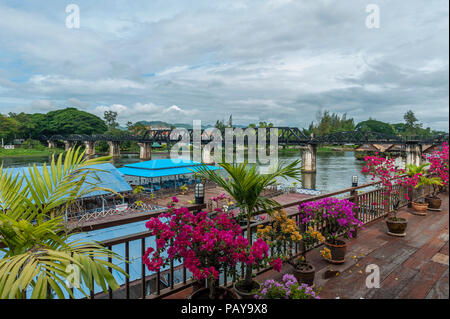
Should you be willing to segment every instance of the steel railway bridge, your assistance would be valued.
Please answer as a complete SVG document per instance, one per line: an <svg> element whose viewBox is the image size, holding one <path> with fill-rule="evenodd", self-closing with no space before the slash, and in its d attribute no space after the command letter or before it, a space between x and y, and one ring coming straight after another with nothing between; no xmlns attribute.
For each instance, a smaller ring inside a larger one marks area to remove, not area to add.
<svg viewBox="0 0 450 319"><path fill-rule="evenodd" d="M420 163L423 153L430 152L449 139L448 133L428 139L410 137L406 138L379 133L360 131L351 131L341 132L314 137L305 135L302 130L292 127L279 127L270 129L244 128L233 128L233 146L238 139L247 144L251 140L256 142L269 144L271 140L271 133L276 130L278 137L277 141L278 145L294 145L302 147L302 162L303 170L307 172L316 172L316 154L318 145L357 145L368 150L376 150L376 145L384 145L384 150L394 150L406 152L407 163ZM41 140L48 142L49 148L54 148L57 142L64 142L66 150L76 144L84 144L86 148L86 154L90 156L95 155L95 144L99 142L108 142L110 150L109 154L114 157L120 156L120 143L127 141L137 142L140 148L140 158L144 160L151 160L151 149L154 142L170 144L180 142L192 143L195 137L201 140L202 145L223 141L208 128L199 132L190 129L165 129L161 130L148 130L144 133L139 135L124 134L116 135L64 135L42 136ZM222 132L218 136L227 136Z"/></svg>

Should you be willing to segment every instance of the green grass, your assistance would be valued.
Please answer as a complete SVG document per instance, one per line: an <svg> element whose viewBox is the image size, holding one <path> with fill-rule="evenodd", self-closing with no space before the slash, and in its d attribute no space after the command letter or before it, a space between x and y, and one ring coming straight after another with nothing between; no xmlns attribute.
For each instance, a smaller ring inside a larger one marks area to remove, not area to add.
<svg viewBox="0 0 450 319"><path fill-rule="evenodd" d="M45 149L23 148L18 148L11 150L6 150L2 148L0 148L0 158L11 157L35 156L46 156L51 155L54 153L58 154L65 151L62 149L49 149L45 148Z"/></svg>
<svg viewBox="0 0 450 319"><path fill-rule="evenodd" d="M317 152L321 153L322 152L334 152L347 151L351 151L355 148L354 147L348 146L343 147L341 146L335 146L319 145L317 149ZM278 153L286 153L301 152L301 150L297 148L291 147L287 147L283 149L279 149ZM343 148L343 150L337 150L335 149L340 149L338 148Z"/></svg>

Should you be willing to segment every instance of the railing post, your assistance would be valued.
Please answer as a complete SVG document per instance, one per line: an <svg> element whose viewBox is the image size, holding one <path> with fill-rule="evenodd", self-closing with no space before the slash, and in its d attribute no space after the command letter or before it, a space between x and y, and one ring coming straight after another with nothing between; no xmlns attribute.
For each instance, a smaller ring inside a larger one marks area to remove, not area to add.
<svg viewBox="0 0 450 319"><path fill-rule="evenodd" d="M391 198L389 194L383 194L384 201L383 199L384 205L384 215L387 216L390 212L390 202Z"/></svg>
<svg viewBox="0 0 450 319"><path fill-rule="evenodd" d="M407 186L407 190L406 190L408 194L408 202L407 206L408 208L412 208L412 204L414 193L413 187L411 186Z"/></svg>

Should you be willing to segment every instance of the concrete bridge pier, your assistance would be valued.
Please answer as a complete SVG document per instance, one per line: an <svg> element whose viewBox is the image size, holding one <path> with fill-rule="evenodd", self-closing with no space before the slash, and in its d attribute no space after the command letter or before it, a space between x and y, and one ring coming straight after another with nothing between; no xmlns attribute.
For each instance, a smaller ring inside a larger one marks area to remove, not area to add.
<svg viewBox="0 0 450 319"><path fill-rule="evenodd" d="M417 142L408 142L406 145L406 165L410 164L421 165L422 161L422 146Z"/></svg>
<svg viewBox="0 0 450 319"><path fill-rule="evenodd" d="M74 142L76 141L72 141L66 140L65 142L64 140L65 147L65 151L68 151L69 149L74 147L76 143Z"/></svg>
<svg viewBox="0 0 450 319"><path fill-rule="evenodd" d="M307 148L302 149L302 170L303 172L312 173L316 172L316 162L317 148L317 144L309 144L305 147Z"/></svg>
<svg viewBox="0 0 450 319"><path fill-rule="evenodd" d="M48 147L49 149L56 148L56 142L54 141L49 140L47 141L48 143Z"/></svg>
<svg viewBox="0 0 450 319"><path fill-rule="evenodd" d="M85 156L91 156L95 155L95 146L96 142L94 141L86 141L84 142L86 150Z"/></svg>
<svg viewBox="0 0 450 319"><path fill-rule="evenodd" d="M138 143L138 144L140 148L140 159L143 160L151 160L151 155L152 143L146 142L142 142L144 143Z"/></svg>
<svg viewBox="0 0 450 319"><path fill-rule="evenodd" d="M211 154L211 148L209 145L205 145L207 146L203 147L202 154L202 162L205 164L209 164L214 165L215 163L215 158L213 154Z"/></svg>
<svg viewBox="0 0 450 319"><path fill-rule="evenodd" d="M302 187L308 189L316 189L316 173L305 173L305 171L302 175Z"/></svg>
<svg viewBox="0 0 450 319"><path fill-rule="evenodd" d="M113 157L120 157L120 142L118 141L108 141L109 147L109 155Z"/></svg>

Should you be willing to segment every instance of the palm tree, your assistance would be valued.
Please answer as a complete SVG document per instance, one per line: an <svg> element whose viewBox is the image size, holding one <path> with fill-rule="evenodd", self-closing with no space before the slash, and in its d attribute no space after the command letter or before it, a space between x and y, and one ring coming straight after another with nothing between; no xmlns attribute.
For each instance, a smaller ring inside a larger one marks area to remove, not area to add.
<svg viewBox="0 0 450 319"><path fill-rule="evenodd" d="M411 177L412 177L415 175L421 174L422 175L426 174L427 170L426 167L427 167L431 164L427 162L420 165L416 165L412 163L410 164L406 164L406 169L407 167L406 174Z"/></svg>
<svg viewBox="0 0 450 319"><path fill-rule="evenodd" d="M425 178L426 172L427 174L427 170L426 168L431 164L427 162L425 163L420 164L422 165L416 165L412 163L406 165L406 173L411 179L415 176L419 176L419 179ZM423 184L419 182L415 187L415 188L419 188L419 194L421 198L423 195L423 188L421 187Z"/></svg>
<svg viewBox="0 0 450 319"><path fill-rule="evenodd" d="M431 177L420 176L420 177L419 181L415 187L416 188L421 187L419 186L424 186L429 185L427 186L432 186L433 190L432 192L432 196L433 198L437 198L438 190L439 192L439 187L441 187L444 185L440 177L435 176Z"/></svg>
<svg viewBox="0 0 450 319"><path fill-rule="evenodd" d="M109 288L114 290L119 287L108 267L126 275L122 269L107 260L111 259L123 261L121 257L95 242L84 242L72 239L73 233L69 233L64 225L63 214L66 208L78 198L97 190L109 190L98 186L99 180L95 172L101 170L90 167L94 164L101 164L110 160L109 156L87 160L79 148L70 150L65 154L60 154L56 160L53 155L49 168L45 163L40 171L35 164L29 167L27 176L16 176L0 167L0 242L1 250L4 254L0 261L0 299L35 298L39 299L57 297L63 299L68 295L74 297L71 287L88 297L88 291L93 288L95 281L105 293Z"/></svg>
<svg viewBox="0 0 450 319"><path fill-rule="evenodd" d="M196 169L197 174L213 182L224 189L229 195L233 197L240 210L239 217L245 218L247 223L247 238L251 240L251 228L250 226L252 217L264 211L270 214L275 210L281 207L279 203L272 199L260 196L264 189L277 183L277 178L293 178L300 181L301 171L300 162L297 160L283 167L279 164L277 168L270 174L260 174L255 166L250 167L247 162L243 163L232 163L234 164L222 163L219 164L228 174L230 178L226 178L214 171L209 170L205 165L199 165ZM252 287L252 269L249 265L246 270L245 283L245 287Z"/></svg>

